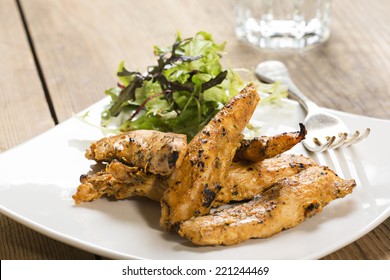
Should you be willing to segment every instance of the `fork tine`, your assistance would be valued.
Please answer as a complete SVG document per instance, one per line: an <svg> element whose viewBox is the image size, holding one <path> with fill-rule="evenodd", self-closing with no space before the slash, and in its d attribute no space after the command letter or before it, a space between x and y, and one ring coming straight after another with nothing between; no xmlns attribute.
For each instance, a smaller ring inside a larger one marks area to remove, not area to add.
<svg viewBox="0 0 390 280"><path fill-rule="evenodd" d="M313 146L311 146L304 141L303 143L305 147L309 150L313 152L322 152L329 149L335 149L343 147L347 147L351 145L356 144L360 142L369 136L370 132L370 128L368 128L361 134L359 130L354 132L351 137L347 138L349 134L345 133L339 133L339 138L336 142L336 136L329 137L328 135L327 140L326 138L327 142L324 144L321 143L318 138L313 138L313 142L317 145L317 147Z"/></svg>
<svg viewBox="0 0 390 280"><path fill-rule="evenodd" d="M350 138L346 141L345 142L343 146L343 147L347 147L355 143L356 139L358 139L359 135L360 135L360 131L355 131Z"/></svg>
<svg viewBox="0 0 390 280"><path fill-rule="evenodd" d="M361 136L357 138L353 144L356 144L360 142L369 136L370 132L370 128L367 128L364 132L364 133L360 135Z"/></svg>
<svg viewBox="0 0 390 280"><path fill-rule="evenodd" d="M332 144L329 148L330 149L336 149L344 145L345 141L347 138L348 134L346 133L339 133L339 139Z"/></svg>
<svg viewBox="0 0 390 280"><path fill-rule="evenodd" d="M334 144L335 139L336 141L336 136L326 136L325 140L327 141L324 143L321 142L317 137L313 137L313 140L312 141L318 146L324 147L325 146L329 148L330 145Z"/></svg>
<svg viewBox="0 0 390 280"><path fill-rule="evenodd" d="M303 141L303 145L309 150L313 152L322 152L328 149L333 144L337 137L333 136L329 138L325 144L321 144L321 142L316 138L314 142L318 145L320 146L316 147L315 147L308 144L307 141Z"/></svg>
<svg viewBox="0 0 390 280"><path fill-rule="evenodd" d="M359 131L357 131L352 135L350 139L348 139L343 146L343 147L347 147L353 144L356 144L360 142L369 136L370 132L370 128L367 128L361 136Z"/></svg>

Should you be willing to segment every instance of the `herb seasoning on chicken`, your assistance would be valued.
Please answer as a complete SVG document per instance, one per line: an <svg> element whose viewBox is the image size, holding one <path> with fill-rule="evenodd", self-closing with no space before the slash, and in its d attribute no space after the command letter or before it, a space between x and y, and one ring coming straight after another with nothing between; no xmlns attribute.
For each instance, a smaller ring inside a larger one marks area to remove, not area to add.
<svg viewBox="0 0 390 280"><path fill-rule="evenodd" d="M307 168L316 164L313 160L302 155L282 154L272 158L266 159L262 161L254 163L240 162L233 162L228 172L226 185L217 195L213 205L214 207L218 205L223 205L229 202L234 202L248 200L252 199L256 195L263 192L269 188L275 183L280 180L291 175L298 173Z"/></svg>
<svg viewBox="0 0 390 280"><path fill-rule="evenodd" d="M92 144L86 153L86 157L100 162L109 162L116 159L132 166L138 167L155 174L168 175L172 172L172 170L180 165L187 151L187 140L186 135L180 134L162 132L150 130L136 130L109 137L104 138Z"/></svg>
<svg viewBox="0 0 390 280"><path fill-rule="evenodd" d="M201 217L195 217L183 222L181 225L178 234L187 238L197 245L230 245L239 243L252 238L264 238L269 237L284 230L294 227L317 213L321 212L324 207L334 199L341 198L350 193L356 185L355 180L345 180L338 177L333 171L326 167L313 166L297 174L281 180L264 193L256 197L250 202L231 207L212 214Z"/></svg>
<svg viewBox="0 0 390 280"><path fill-rule="evenodd" d="M218 193L222 188L225 183L228 171L237 148L242 138L242 132L252 115L259 100L259 96L254 85L250 84L237 95L228 102L215 116L191 141L188 145L188 151L181 165L173 171L168 180L168 188L165 192L161 200L161 205L162 209L160 223L162 227L173 232L178 223L194 216L203 215L209 213L211 207Z"/></svg>

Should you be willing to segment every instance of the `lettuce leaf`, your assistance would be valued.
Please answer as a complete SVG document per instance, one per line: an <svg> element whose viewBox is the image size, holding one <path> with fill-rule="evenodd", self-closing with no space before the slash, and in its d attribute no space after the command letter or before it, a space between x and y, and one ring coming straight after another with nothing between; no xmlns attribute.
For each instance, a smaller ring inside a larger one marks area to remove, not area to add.
<svg viewBox="0 0 390 280"><path fill-rule="evenodd" d="M106 90L106 94L111 97L111 102L101 116L101 125L105 127L119 122L119 130L124 131L140 129L149 129L187 134L189 140L193 138L198 131L202 129L223 106L245 86L244 80L232 69L223 69L221 61L226 43L217 44L210 33L202 31L197 33L192 38L182 39L180 33L177 33L173 45L168 47L154 46L153 50L157 60L155 65L149 66L144 74L137 71L127 71L124 60L120 62L117 70L118 82L117 86ZM277 83L269 85L259 83L258 90L271 94L259 103L264 105L277 103L283 98L287 96L287 88Z"/></svg>
<svg viewBox="0 0 390 280"><path fill-rule="evenodd" d="M170 131L186 134L190 140L216 113L228 100L239 92L244 86L244 81L231 69L224 70L221 63L222 56L226 43L217 44L210 33L202 31L195 34L194 38L182 39L180 33L177 33L174 43L169 47L163 47L154 46L154 54L157 58L157 65L149 66L145 74L135 71L129 71L125 66L125 62L121 61L118 67L117 74L119 81L117 86L107 90L106 94L111 97L111 102L107 109L102 113L102 125L106 126L114 119L126 112L129 117L119 125L121 131L140 129L154 129L162 131Z"/></svg>

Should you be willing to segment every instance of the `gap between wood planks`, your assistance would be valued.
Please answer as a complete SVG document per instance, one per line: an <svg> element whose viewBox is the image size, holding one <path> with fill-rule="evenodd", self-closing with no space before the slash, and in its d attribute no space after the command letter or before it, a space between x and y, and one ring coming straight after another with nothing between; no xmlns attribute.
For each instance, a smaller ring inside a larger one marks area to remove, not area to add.
<svg viewBox="0 0 390 280"><path fill-rule="evenodd" d="M45 79L39 59L35 49L31 33L29 29L26 17L20 0L16 0L17 7L21 18L28 42L34 61L39 77L45 96L50 112L52 118L56 126L59 123L51 97Z"/></svg>

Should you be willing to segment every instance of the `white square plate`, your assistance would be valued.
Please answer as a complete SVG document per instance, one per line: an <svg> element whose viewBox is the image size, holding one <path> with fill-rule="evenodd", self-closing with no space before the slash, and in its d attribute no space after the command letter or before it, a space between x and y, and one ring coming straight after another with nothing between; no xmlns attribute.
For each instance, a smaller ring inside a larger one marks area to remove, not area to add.
<svg viewBox="0 0 390 280"><path fill-rule="evenodd" d="M371 127L371 134L368 139L354 146L320 154L309 154L299 145L290 152L302 153L314 158L320 164L328 165L345 179L355 178L357 186L352 194L331 203L322 212L298 226L267 239L250 240L234 246L198 247L174 234L164 232L159 226L160 204L144 199L131 199L120 201L104 199L75 206L71 197L79 184L80 175L88 172L92 163L84 158L84 152L91 142L104 136L101 130L74 117L24 144L0 154L0 212L33 229L60 241L108 258L133 259L237 259L315 259L320 258L352 242L370 231L386 219L390 213L390 146L387 142L390 137L390 121L370 118L332 111L344 120L351 129L363 130L367 127ZM286 107L259 107L251 119L265 123L263 133L270 134L286 131L296 131L304 115L300 106L293 101L286 101ZM88 109L91 113L89 121L98 123L100 112L107 100L105 99Z"/></svg>

